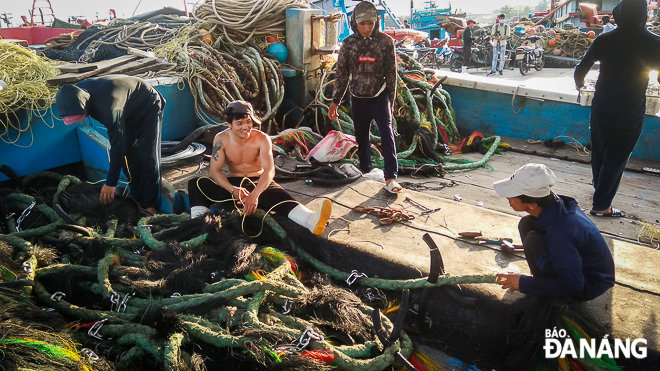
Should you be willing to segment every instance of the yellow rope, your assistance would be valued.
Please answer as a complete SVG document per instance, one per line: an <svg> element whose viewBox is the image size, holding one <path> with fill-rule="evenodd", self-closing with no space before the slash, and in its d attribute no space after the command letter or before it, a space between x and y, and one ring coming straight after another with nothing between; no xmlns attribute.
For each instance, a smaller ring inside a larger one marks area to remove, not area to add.
<svg viewBox="0 0 660 371"><path fill-rule="evenodd" d="M638 234L638 242L643 243L649 243L656 247L656 249L660 248L660 229L654 226L647 222L639 222L642 226L642 228Z"/></svg>
<svg viewBox="0 0 660 371"><path fill-rule="evenodd" d="M245 232L244 225L246 216L241 210L238 206L236 201L241 202L240 196L237 200L234 196L232 192L232 199L220 200L215 200L211 198L203 192L199 185L199 181L203 178L209 179L215 184L219 186L215 180L209 177L201 177L196 180L196 185L198 189L202 194L206 198L210 201L215 203L219 203L232 201L234 205L235 210L242 216L241 227L244 234L251 238L256 238L260 236L263 232L265 219L268 214L276 207L284 203L291 202L298 204L300 204L300 202L293 200L286 200L278 203L272 206L264 215L261 221L260 231L255 235L250 235ZM238 188L243 188L243 183L247 180L256 188L257 183L244 176L240 183Z"/></svg>
<svg viewBox="0 0 660 371"><path fill-rule="evenodd" d="M32 146L33 138L28 145L18 145L17 142L23 133L29 132L32 137L31 129L36 118L40 119L48 126L43 118L47 114L40 111L47 111L54 102L55 95L58 90L56 86L47 84L47 80L59 75L60 71L55 67L55 63L44 57L37 56L34 51L12 43L0 42L0 79L7 84L1 91L0 96L0 122L0 138L3 142L25 148ZM16 113L24 109L27 113L27 118L22 125L20 117Z"/></svg>

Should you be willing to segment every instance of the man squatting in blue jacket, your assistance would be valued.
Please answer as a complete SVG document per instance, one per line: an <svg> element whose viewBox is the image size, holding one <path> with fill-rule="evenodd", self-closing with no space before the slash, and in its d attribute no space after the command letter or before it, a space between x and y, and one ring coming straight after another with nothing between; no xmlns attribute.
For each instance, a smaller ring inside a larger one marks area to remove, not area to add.
<svg viewBox="0 0 660 371"><path fill-rule="evenodd" d="M599 230L578 206L575 199L565 196L556 195L550 190L556 179L555 175L547 166L540 164L527 164L518 169L511 177L494 183L494 188L499 195L507 198L514 211L523 211L529 214L521 219L518 226L526 257L532 276L513 274L498 274L499 283L504 288L530 295L561 297L578 301L586 301L598 297L614 285L615 271L612 255Z"/></svg>

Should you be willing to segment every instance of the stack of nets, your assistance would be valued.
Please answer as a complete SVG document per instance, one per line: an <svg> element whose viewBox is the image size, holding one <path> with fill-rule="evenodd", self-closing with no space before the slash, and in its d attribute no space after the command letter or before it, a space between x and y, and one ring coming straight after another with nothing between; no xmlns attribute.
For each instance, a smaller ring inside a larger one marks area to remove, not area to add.
<svg viewBox="0 0 660 371"><path fill-rule="evenodd" d="M392 366L397 351L406 359L411 356L413 345L405 331L387 347L377 340L372 319L377 317L386 337L392 333L393 323L376 309L389 307L383 289L427 284L426 279L360 281L372 289L351 292L344 281L350 274L332 268L311 257L300 245L337 249L331 242L312 235L283 216L278 223L263 212L245 220L236 212L221 219L218 214L190 220L188 215L162 215L140 218L136 204L120 198L114 208L104 208L98 201L98 187L80 182L77 178L44 171L19 180L19 188L32 194L5 189L0 200L11 216L0 224L0 300L16 304L1 307L0 367L7 369L106 370L109 362L116 363L117 370L140 369L191 370L277 369L282 370L381 370ZM494 282L493 275L441 277L438 284ZM322 270L329 278L321 277L314 269ZM35 304L51 309L43 311Z"/></svg>
<svg viewBox="0 0 660 371"><path fill-rule="evenodd" d="M536 32L540 38L536 43L537 46L543 48L545 54L553 55L559 55L578 59L582 58L589 48L593 40L589 38L587 33L581 32L577 29L570 29L566 30L558 28L545 29L541 32ZM509 43L509 48L514 49L522 45L525 41L521 35L512 33ZM529 26L528 22L522 22L511 27L520 25L525 26ZM554 53L556 49L560 50L559 54ZM550 45L552 40L554 40L554 45Z"/></svg>
<svg viewBox="0 0 660 371"><path fill-rule="evenodd" d="M50 59L70 62L93 63L118 57L127 54L128 47L149 51L177 37L181 28L191 21L175 17L160 15L152 18L145 22L137 22L125 19L116 19L106 26L92 26L88 28L70 45L62 50L54 49L46 49L43 54Z"/></svg>

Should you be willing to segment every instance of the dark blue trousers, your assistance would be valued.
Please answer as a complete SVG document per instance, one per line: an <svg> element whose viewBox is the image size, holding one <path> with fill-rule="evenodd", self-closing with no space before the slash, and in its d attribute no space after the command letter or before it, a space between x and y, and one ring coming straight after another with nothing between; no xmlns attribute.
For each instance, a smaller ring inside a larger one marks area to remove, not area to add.
<svg viewBox="0 0 660 371"><path fill-rule="evenodd" d="M518 227L522 242L523 242L525 257L533 277L540 278L548 278L557 276L556 270L551 261L547 251L547 247L542 233L536 230L534 223L536 216L528 215L521 218ZM586 292L584 289L580 294L564 297L568 300L583 301L587 300Z"/></svg>
<svg viewBox="0 0 660 371"><path fill-rule="evenodd" d="M606 210L611 206L617 191L629 158L641 134L643 126L643 119L631 120L615 120L599 117L592 113L590 120L592 149L591 161L594 191L592 209L597 211Z"/></svg>
<svg viewBox="0 0 660 371"><path fill-rule="evenodd" d="M366 173L372 170L370 134L371 121L375 119L381 138L381 146L380 150L384 160L384 175L385 179L396 179L398 170L398 165L396 155L396 151L392 126L391 107L389 92L386 90L379 95L373 98L365 98L351 97L355 135L358 146L358 156L360 163L360 168L362 172Z"/></svg>
<svg viewBox="0 0 660 371"><path fill-rule="evenodd" d="M132 132L127 141L126 156L126 160L122 168L124 173L130 181L129 186L130 191L129 195L139 202L141 207L146 208L152 207L158 209L161 204L161 179L160 168L161 134L163 111L160 104L154 104L147 113L143 119L143 124L140 131Z"/></svg>
<svg viewBox="0 0 660 371"><path fill-rule="evenodd" d="M556 273L548 255L544 239L541 233L535 230L535 228L533 224L536 219L534 216L528 215L520 219L518 228L524 248L525 256L533 277L555 277Z"/></svg>

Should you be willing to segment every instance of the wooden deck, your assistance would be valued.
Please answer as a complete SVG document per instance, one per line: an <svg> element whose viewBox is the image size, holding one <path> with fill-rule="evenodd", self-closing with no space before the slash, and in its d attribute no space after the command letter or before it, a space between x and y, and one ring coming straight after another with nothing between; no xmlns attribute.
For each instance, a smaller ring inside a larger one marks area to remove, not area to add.
<svg viewBox="0 0 660 371"><path fill-rule="evenodd" d="M456 194L463 198L460 202L475 205L482 203L485 208L512 215L526 215L512 210L506 199L498 196L492 186L493 182L508 177L521 166L527 163L543 163L554 171L558 180L554 188L555 193L574 197L583 211L589 213L593 191L591 180L591 168L583 154L571 147L558 150L545 148L542 144L529 144L526 149L543 154L535 155L508 151L501 155L494 154L488 164L492 167L450 172L445 178L400 176L398 181L419 183L432 188L455 181L459 185L441 190L421 190L420 192L439 197L452 200ZM614 206L626 212L627 218L614 218L590 217L604 235L636 243L642 227L642 222L647 222L656 227L660 226L660 215L658 211L660 204L660 176L644 173L634 170L626 170L619 191L614 201ZM193 176L199 168L199 162L194 160L186 163L180 163L164 169L164 177L178 189L185 189L189 178ZM660 168L660 163L631 159L631 169L640 169L644 167ZM281 183L284 188L294 191L305 184L301 181ZM478 153L456 155L451 157L478 160L483 156ZM407 202L399 202L396 206L418 211L413 205ZM205 162L197 176L208 175L208 162ZM522 144L507 140L516 147L521 148ZM299 200L305 202L310 200Z"/></svg>
<svg viewBox="0 0 660 371"><path fill-rule="evenodd" d="M441 252L447 272L453 275L511 272L530 274L523 253L509 254L492 245L473 245L457 239L457 233L464 231L481 231L489 237L508 237L520 242L516 227L521 213L513 212L505 198L499 197L492 188L492 182L508 177L523 164L533 162L547 164L558 176L555 192L575 197L583 210L589 211L592 196L591 171L587 163L512 152L493 156L489 164L493 167L453 172L442 178L415 178L401 175L400 181L417 183L432 187L453 182L459 185L435 191L414 192L407 190L397 195L386 193L381 184L371 181L358 181L343 187L325 187L305 184L302 180L279 183L298 200L315 210L321 197L333 200L331 221L322 237L350 245L350 250L316 252L331 257L327 264L347 270L355 269L373 276L394 279L423 277L429 273L429 250L421 237L425 233L432 235ZM592 218L603 234L612 252L616 267L616 283L613 289L588 303L591 314L610 329L612 338L644 338L648 340L649 356L640 363L620 358L619 363L632 370L655 370L660 358L660 327L658 319L660 304L660 275L656 267L660 252L649 245L641 245L636 240L641 227L637 220L648 220L658 224L657 204L660 200L657 184L659 177L631 171L626 173L614 205L626 211L630 218ZM503 344L506 340L495 333L499 324L506 322L506 313L498 312L501 303L510 303L522 297L520 293L510 293L493 284L463 286L467 296L481 299L475 308L458 307L440 293L431 299L434 327L429 330L433 341L452 355L468 363L486 363L486 369L501 369L484 360L498 357L489 353L490 344ZM403 207L417 218L409 222L379 226L378 217L352 211L357 205ZM186 166L180 164L166 172L168 180L180 189L185 189L188 178L198 171L198 161L192 161ZM438 211L422 217L420 208L407 201L407 197ZM454 156L476 160L481 158L480 153ZM209 174L207 165L196 176ZM459 202L453 200L456 193L463 199ZM314 252L315 245L308 250Z"/></svg>

